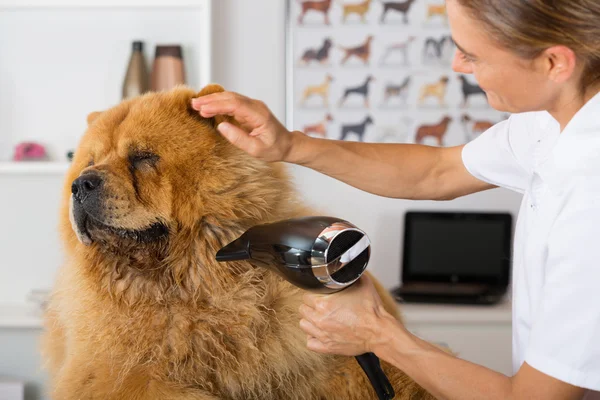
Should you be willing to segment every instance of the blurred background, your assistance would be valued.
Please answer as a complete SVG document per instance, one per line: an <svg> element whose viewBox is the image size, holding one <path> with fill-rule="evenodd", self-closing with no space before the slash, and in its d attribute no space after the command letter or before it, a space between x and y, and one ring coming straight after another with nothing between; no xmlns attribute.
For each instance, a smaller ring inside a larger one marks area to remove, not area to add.
<svg viewBox="0 0 600 400"><path fill-rule="evenodd" d="M62 258L57 229L59 202L70 155L86 127L86 116L93 111L105 109L142 90L159 90L179 80L197 89L212 82L264 101L281 121L286 121L287 88L290 82L286 62L289 41L286 37L288 12L286 0L0 0L0 222L0 400L44 399L45 375L38 352L38 340L42 329L40 315L47 292L51 287ZM415 202L382 198L368 194L301 167L289 166L295 181L306 201L329 214L347 219L368 233L374 246L369 269L389 290L400 285L404 215L410 210L501 212L516 216L521 198L513 193L498 189L448 202ZM404 307L407 325L421 336L449 344L463 357L510 374L510 298L486 307L479 306L408 304Z"/></svg>

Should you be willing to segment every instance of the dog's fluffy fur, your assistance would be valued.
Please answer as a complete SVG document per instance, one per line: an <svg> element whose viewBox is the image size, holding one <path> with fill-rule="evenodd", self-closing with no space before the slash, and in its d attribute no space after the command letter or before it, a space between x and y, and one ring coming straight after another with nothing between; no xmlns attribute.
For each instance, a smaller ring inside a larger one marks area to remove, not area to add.
<svg viewBox="0 0 600 400"><path fill-rule="evenodd" d="M376 395L353 357L325 356L306 350L306 337L298 326L302 292L270 271L250 266L247 262L215 263L215 252L255 224L313 214L298 199L282 166L259 161L234 148L216 132L215 126L226 118L203 119L190 108L190 100L199 94L182 87L169 92L147 94L88 117L89 124L67 176L60 224L66 255L45 318L44 355L51 377L51 397L56 400L95 399L125 400L286 399L374 399ZM74 216L71 186L74 179L87 173L101 177L102 183L96 190L97 200L84 221ZM397 369L383 363L400 399L431 398L427 393ZM395 302L378 286L389 311L395 313ZM223 90L217 85L207 86L199 95ZM158 225L167 230L147 230Z"/></svg>

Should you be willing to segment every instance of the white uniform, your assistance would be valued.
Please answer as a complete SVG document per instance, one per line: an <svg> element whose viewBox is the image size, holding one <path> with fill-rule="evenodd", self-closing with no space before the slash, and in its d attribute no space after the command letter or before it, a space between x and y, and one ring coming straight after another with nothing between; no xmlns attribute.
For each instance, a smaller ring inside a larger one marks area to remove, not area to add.
<svg viewBox="0 0 600 400"><path fill-rule="evenodd" d="M513 290L513 369L515 374L523 362L548 375L565 382L589 389L586 399L600 399L600 93L583 107L561 133L559 124L546 112L539 112L518 114L495 126L464 147L462 155L464 164L471 174L481 180L519 192L524 194L515 234L512 282Z"/></svg>

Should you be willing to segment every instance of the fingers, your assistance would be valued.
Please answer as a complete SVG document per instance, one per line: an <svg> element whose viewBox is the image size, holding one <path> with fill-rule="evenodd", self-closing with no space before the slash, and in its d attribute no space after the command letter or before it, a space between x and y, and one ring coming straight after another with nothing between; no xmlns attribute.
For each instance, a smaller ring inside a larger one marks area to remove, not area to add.
<svg viewBox="0 0 600 400"><path fill-rule="evenodd" d="M318 318L317 317L315 310L311 308L311 307L304 304L301 304L299 308L300 315L305 319L312 323L316 323Z"/></svg>
<svg viewBox="0 0 600 400"><path fill-rule="evenodd" d="M328 354L333 352L328 351L327 347L321 342L316 338L310 336L307 340L307 348L312 351L319 353L321 353Z"/></svg>
<svg viewBox="0 0 600 400"><path fill-rule="evenodd" d="M321 337L322 333L317 327L308 320L306 319L301 319L300 322L300 327L308 336L313 337L317 337L315 338Z"/></svg>
<svg viewBox="0 0 600 400"><path fill-rule="evenodd" d="M232 124L226 122L222 122L217 128L220 133L231 143L242 150L248 152L252 152L252 148L255 144L256 139L249 136L247 132L240 128Z"/></svg>
<svg viewBox="0 0 600 400"><path fill-rule="evenodd" d="M261 113L259 102L251 100L239 94L231 92L223 92L192 99L192 108L200 112L200 115L205 118L210 118L219 115L228 115L237 119L246 117L254 114Z"/></svg>
<svg viewBox="0 0 600 400"><path fill-rule="evenodd" d="M234 99L229 100L218 100L201 106L198 110L201 116L205 118L210 118L219 115L224 115L235 116L236 111L238 111L240 107L240 103Z"/></svg>
<svg viewBox="0 0 600 400"><path fill-rule="evenodd" d="M199 110L203 106L210 103L214 102L219 101L229 100L235 97L242 97L241 95L231 92L221 92L219 93L215 93L195 98L192 99L192 108Z"/></svg>

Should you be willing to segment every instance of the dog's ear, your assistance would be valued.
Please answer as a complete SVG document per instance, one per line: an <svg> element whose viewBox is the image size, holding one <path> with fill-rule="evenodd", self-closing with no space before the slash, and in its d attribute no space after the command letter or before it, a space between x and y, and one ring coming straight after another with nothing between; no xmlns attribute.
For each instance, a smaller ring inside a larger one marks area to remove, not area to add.
<svg viewBox="0 0 600 400"><path fill-rule="evenodd" d="M210 84L206 86L197 94L196 98L197 97L200 97L205 96L211 94L224 92L225 90L221 85L215 84Z"/></svg>
<svg viewBox="0 0 600 400"><path fill-rule="evenodd" d="M95 111L97 112L93 112L89 114L88 113L87 120L87 124L90 125L94 122L93 121L97 119L97 117L101 115L103 113L101 112Z"/></svg>
<svg viewBox="0 0 600 400"><path fill-rule="evenodd" d="M205 96L211 94L224 92L225 90L223 87L217 84L209 84L202 89L195 97L200 97ZM213 124L215 128L222 122L228 122L237 125L235 121L232 117L225 115L218 115L209 119L213 120Z"/></svg>

